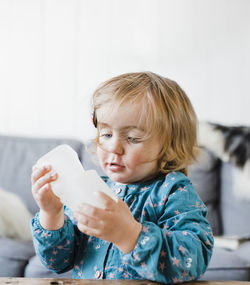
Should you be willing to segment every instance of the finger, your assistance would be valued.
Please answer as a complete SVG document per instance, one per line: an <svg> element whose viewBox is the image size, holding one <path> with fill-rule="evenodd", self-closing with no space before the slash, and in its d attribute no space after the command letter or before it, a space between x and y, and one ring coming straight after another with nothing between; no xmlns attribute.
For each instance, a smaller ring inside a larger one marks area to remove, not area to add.
<svg viewBox="0 0 250 285"><path fill-rule="evenodd" d="M88 227L92 229L99 229L103 228L103 224L101 220L99 219L92 218L81 214L82 215L78 215L78 213L75 217L77 222L80 225L81 224Z"/></svg>
<svg viewBox="0 0 250 285"><path fill-rule="evenodd" d="M41 200L46 196L49 191L51 191L51 185L49 184L45 184L45 185L38 189L35 194L38 194L35 196L37 196L39 200Z"/></svg>
<svg viewBox="0 0 250 285"><path fill-rule="evenodd" d="M84 215L91 218L95 219L99 219L105 216L105 213L103 209L96 207L86 203L81 203L77 208L75 212L76 215Z"/></svg>
<svg viewBox="0 0 250 285"><path fill-rule="evenodd" d="M100 233L99 230L91 228L83 224L77 224L78 229L83 233L87 235L92 236L99 237Z"/></svg>
<svg viewBox="0 0 250 285"><path fill-rule="evenodd" d="M48 173L41 177L35 182L34 187L33 187L35 192L37 191L45 185L56 180L58 176L57 173L51 172L49 173Z"/></svg>
<svg viewBox="0 0 250 285"><path fill-rule="evenodd" d="M50 186L51 185L47 184L45 185L37 191L33 191L33 195L36 201L40 204L40 203L44 203L44 200L45 202L48 196L48 192L50 191Z"/></svg>
<svg viewBox="0 0 250 285"><path fill-rule="evenodd" d="M114 206L115 201L108 195L105 193L101 191L96 191L98 192L94 192L94 194L96 197L96 198L100 203L101 204L103 209L106 210L112 210Z"/></svg>
<svg viewBox="0 0 250 285"><path fill-rule="evenodd" d="M41 177L51 170L51 166L50 165L42 166L44 167L39 167L35 165L35 167L34 165L32 169L33 171L31 177L31 182L34 183Z"/></svg>
<svg viewBox="0 0 250 285"><path fill-rule="evenodd" d="M35 194L35 195L40 201L44 201L44 199L47 199L48 203L53 202L55 198L60 200L60 198L56 195L54 193L52 189L52 187L50 183L49 183L47 184L46 184L38 190ZM52 200L53 198L53 201Z"/></svg>

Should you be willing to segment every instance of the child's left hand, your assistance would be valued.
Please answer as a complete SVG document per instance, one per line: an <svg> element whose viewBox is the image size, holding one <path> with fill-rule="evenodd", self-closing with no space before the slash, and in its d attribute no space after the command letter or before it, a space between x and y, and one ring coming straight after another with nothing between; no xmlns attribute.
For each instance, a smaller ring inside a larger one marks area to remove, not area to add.
<svg viewBox="0 0 250 285"><path fill-rule="evenodd" d="M118 197L118 202L115 201L103 192L97 192L96 196L98 200L100 200L104 208L105 209L98 208L88 204L82 203L74 213L74 215L77 221L77 225L80 231L88 235L91 235L104 240L114 243L122 252L127 253L133 250L137 242L140 233L143 226L135 220L127 205Z"/></svg>

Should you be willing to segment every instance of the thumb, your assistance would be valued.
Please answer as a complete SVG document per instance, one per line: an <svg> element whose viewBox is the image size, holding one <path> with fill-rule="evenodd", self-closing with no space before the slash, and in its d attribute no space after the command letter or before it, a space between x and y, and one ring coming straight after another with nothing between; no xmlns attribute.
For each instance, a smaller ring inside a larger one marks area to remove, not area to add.
<svg viewBox="0 0 250 285"><path fill-rule="evenodd" d="M113 208L114 203L115 203L117 202L110 197L110 196L105 193L101 191L96 191L95 193L94 191L94 196L95 196L98 203L99 204L100 204L103 209L108 210L112 208Z"/></svg>

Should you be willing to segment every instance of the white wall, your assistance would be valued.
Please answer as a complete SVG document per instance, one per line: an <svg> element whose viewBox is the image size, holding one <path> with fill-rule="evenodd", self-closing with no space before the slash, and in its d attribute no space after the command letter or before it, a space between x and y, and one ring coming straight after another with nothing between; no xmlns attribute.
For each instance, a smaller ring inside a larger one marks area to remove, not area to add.
<svg viewBox="0 0 250 285"><path fill-rule="evenodd" d="M250 124L249 106L250 88L250 0L244 0L43 0L0 0L0 134L39 136L68 136L86 140L93 136L94 131L90 119L90 95L100 82L120 73L134 71L150 70L175 80L180 83L191 99L200 120L207 120L230 124Z"/></svg>

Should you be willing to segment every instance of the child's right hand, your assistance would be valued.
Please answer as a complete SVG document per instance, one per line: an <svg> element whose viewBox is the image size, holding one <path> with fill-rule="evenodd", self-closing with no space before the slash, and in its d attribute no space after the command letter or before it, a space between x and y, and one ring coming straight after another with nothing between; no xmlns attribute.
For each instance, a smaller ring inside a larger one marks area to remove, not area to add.
<svg viewBox="0 0 250 285"><path fill-rule="evenodd" d="M57 178L57 174L52 172L51 171L52 167L49 165L50 166L45 166L41 168L34 166L32 169L31 181L32 187L32 193L35 200L41 211L39 212L43 211L47 216L57 216L62 211L63 207L63 205L60 200L53 192L50 183L56 180Z"/></svg>

